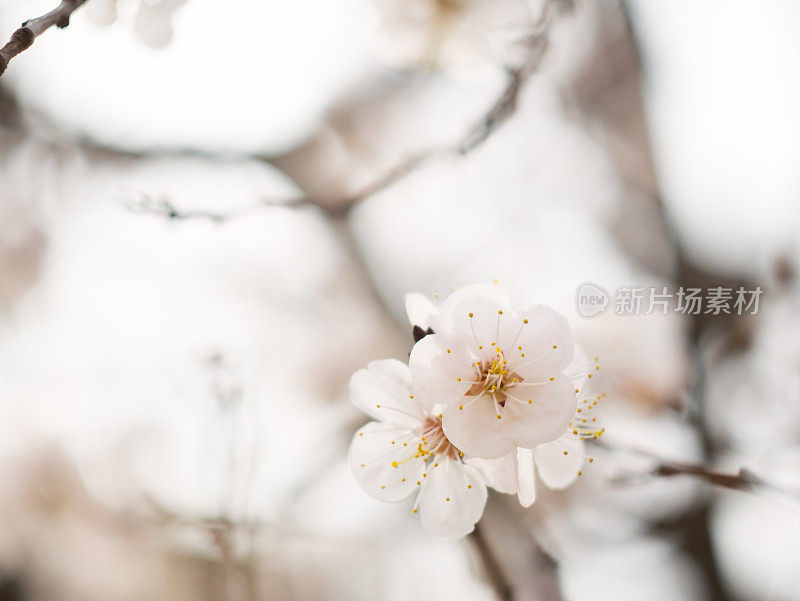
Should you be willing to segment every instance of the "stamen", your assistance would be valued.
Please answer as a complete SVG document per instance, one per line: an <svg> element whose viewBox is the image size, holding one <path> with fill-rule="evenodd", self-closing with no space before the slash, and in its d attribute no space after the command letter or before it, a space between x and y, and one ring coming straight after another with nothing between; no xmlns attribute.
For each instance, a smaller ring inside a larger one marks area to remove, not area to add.
<svg viewBox="0 0 800 601"><path fill-rule="evenodd" d="M533 359L527 361L521 365L517 366L512 366L514 370L520 370L525 368L539 361L544 358L555 350L555 346L554 346L541 355ZM523 353L521 353L521 357L524 357L526 355Z"/></svg>

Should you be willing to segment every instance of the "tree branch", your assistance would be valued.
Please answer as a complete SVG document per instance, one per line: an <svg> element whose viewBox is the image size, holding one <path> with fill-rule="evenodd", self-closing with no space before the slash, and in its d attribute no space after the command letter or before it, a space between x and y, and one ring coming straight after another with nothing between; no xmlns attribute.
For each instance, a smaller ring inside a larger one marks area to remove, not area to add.
<svg viewBox="0 0 800 601"><path fill-rule="evenodd" d="M496 594L498 601L510 601L514 598L513 591L513 587L501 568L498 560L495 556L480 524L476 524L474 530L468 535L469 539L473 542L484 571L486 579Z"/></svg>
<svg viewBox="0 0 800 601"><path fill-rule="evenodd" d="M650 458L654 461L654 467L641 472L632 472L621 474L611 481L617 484L628 484L643 478L685 476L689 476L715 486L740 491L754 491L760 489L769 489L800 500L800 491L781 488L749 470L743 466L733 473L716 471L704 465L666 459L646 450L630 446L612 445L606 442L592 441L596 446L609 450L618 451Z"/></svg>
<svg viewBox="0 0 800 601"><path fill-rule="evenodd" d="M325 197L306 195L281 199L264 199L248 209L230 212L182 211L165 199L153 201L143 197L139 203L129 203L129 207L139 211L158 214L170 219L178 220L204 218L219 222L238 217L258 208L274 206L293 207L317 207L332 218L345 218L359 204L373 195L390 187L432 160L441 158L468 155L490 138L516 111L520 94L526 82L537 70L545 57L549 42L549 35L554 13L557 9L569 10L572 5L564 0L547 0L530 34L521 41L527 52L519 65L506 69L507 83L489 109L455 142L442 146L427 149L403 160L355 192L337 197Z"/></svg>
<svg viewBox="0 0 800 601"><path fill-rule="evenodd" d="M88 0L62 0L59 6L43 16L24 22L21 27L13 33L10 40L0 51L0 77L4 73L10 60L30 47L37 37L53 26L63 29L69 25L71 15Z"/></svg>

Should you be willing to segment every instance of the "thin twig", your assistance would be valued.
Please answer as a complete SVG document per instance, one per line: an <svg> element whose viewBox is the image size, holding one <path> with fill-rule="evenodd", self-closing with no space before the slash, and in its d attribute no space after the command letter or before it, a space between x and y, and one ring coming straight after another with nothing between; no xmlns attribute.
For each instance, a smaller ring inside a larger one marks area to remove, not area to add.
<svg viewBox="0 0 800 601"><path fill-rule="evenodd" d="M456 141L447 145L430 148L404 159L355 192L337 197L323 197L312 195L304 195L286 198L267 198L248 208L224 213L198 210L182 211L166 200L140 202L137 210L157 214L169 219L180 220L203 218L218 222L238 217L259 208L276 206L300 208L305 207L317 207L333 218L345 218L359 204L373 195L390 187L432 160L449 157L466 156L482 145L487 140L516 112L519 97L524 85L537 70L545 57L549 42L549 35L554 11L560 7L570 8L563 0L547 0L532 31L522 42L527 51L525 57L518 66L506 69L507 77L506 85L490 108Z"/></svg>
<svg viewBox="0 0 800 601"><path fill-rule="evenodd" d="M59 6L43 16L26 21L12 35L10 40L0 51L0 77L4 73L10 60L29 48L42 33L53 26L63 29L69 25L71 15L88 0L62 0Z"/></svg>
<svg viewBox="0 0 800 601"><path fill-rule="evenodd" d="M613 450L646 457L654 461L654 466L642 472L632 472L621 474L611 481L617 484L626 484L643 478L660 477L689 476L715 486L740 491L754 491L758 489L767 489L800 499L800 491L784 489L772 483L744 467L739 468L737 472L720 472L701 464L678 461L663 458L649 451L631 446L612 445L606 442L594 441L596 445L609 450Z"/></svg>

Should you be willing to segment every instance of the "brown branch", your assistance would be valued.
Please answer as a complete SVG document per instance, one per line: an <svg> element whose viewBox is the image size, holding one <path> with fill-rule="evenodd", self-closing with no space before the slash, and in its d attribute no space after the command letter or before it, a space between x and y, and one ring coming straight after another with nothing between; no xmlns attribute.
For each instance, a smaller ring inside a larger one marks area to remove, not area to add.
<svg viewBox="0 0 800 601"><path fill-rule="evenodd" d="M703 466L683 463L671 463L657 466L653 471L654 476L663 476L690 475L717 486L739 490L751 488L755 483L749 477L749 473L742 469L734 474L717 472L708 469Z"/></svg>
<svg viewBox="0 0 800 601"><path fill-rule="evenodd" d="M546 54L554 11L558 9L569 10L572 5L564 0L547 0L531 33L520 42L526 49L525 57L518 66L506 69L508 81L491 107L454 143L425 150L403 160L355 192L337 197L323 197L312 195L304 195L282 199L274 198L264 199L248 209L224 213L203 211L182 211L166 200L139 202L138 206L128 205L136 210L158 214L170 219L179 220L203 218L218 222L238 217L258 208L277 206L290 207L316 207L332 218L345 218L361 202L390 187L432 160L441 158L468 155L490 138L516 112L519 97L524 85L540 66Z"/></svg>
<svg viewBox="0 0 800 601"><path fill-rule="evenodd" d="M59 6L43 16L26 21L12 35L10 40L0 51L0 77L4 73L10 60L29 48L40 35L53 26L63 29L69 25L71 15L88 0L62 0Z"/></svg>
<svg viewBox="0 0 800 601"><path fill-rule="evenodd" d="M480 525L476 524L474 530L468 535L476 550L484 571L486 579L494 591L499 601L510 601L514 598L512 585L505 575L498 560L495 556L489 543Z"/></svg>
<svg viewBox="0 0 800 601"><path fill-rule="evenodd" d="M734 473L717 471L701 464L670 460L660 457L649 451L630 446L611 445L605 442L594 441L595 445L608 450L614 450L645 457L652 459L655 464L651 469L641 472L633 472L622 474L611 480L617 484L627 484L642 478L660 477L689 476L712 485L724 488L742 491L753 491L759 489L767 489L800 499L800 491L784 489L770 482L758 475L743 467Z"/></svg>

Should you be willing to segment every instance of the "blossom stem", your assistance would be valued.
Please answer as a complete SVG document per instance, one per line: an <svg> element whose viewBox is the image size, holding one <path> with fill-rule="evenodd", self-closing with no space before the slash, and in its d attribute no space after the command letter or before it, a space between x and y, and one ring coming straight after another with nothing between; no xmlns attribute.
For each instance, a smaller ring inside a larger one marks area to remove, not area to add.
<svg viewBox="0 0 800 601"><path fill-rule="evenodd" d="M493 589L499 601L512 601L514 596L513 591L513 587L507 577L504 573L480 524L476 524L474 530L469 534L469 538L472 542L482 565L486 578Z"/></svg>

